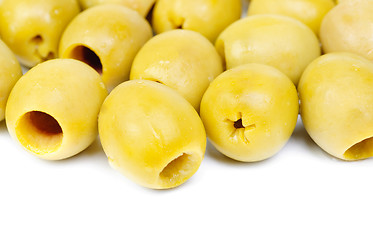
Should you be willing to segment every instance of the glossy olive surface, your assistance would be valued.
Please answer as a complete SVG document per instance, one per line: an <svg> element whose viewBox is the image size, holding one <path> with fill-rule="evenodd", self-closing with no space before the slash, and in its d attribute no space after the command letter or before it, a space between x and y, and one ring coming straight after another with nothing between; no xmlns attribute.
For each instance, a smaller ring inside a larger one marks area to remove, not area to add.
<svg viewBox="0 0 373 240"><path fill-rule="evenodd" d="M62 37L59 49L59 53L62 58L73 58L85 62L101 74L103 80L108 90L112 90L116 86L122 82L128 80L131 66L136 54L147 40L152 37L152 31L148 22L137 12L126 7L116 4L103 4L87 9L77 16L68 26Z"/></svg>
<svg viewBox="0 0 373 240"><path fill-rule="evenodd" d="M298 97L296 89L290 79L278 70L270 66L259 64L247 64L229 70L220 75L213 81L203 97L201 104L201 110L200 114L206 129L207 135L212 144L223 154L233 159L245 162L254 162L266 159L277 153L286 143L290 137L296 125L298 114Z"/></svg>
<svg viewBox="0 0 373 240"><path fill-rule="evenodd" d="M168 86L179 92L187 100L198 110L203 95L210 83L214 79L223 71L223 67L221 58L212 44L204 37L200 34L189 30L173 30L158 35L147 42L137 55L133 63L131 71L130 79L145 79L159 82Z"/></svg>
<svg viewBox="0 0 373 240"><path fill-rule="evenodd" d="M194 108L182 97L175 91L168 87L152 81L142 80L134 80L123 83L113 90L103 104L99 117L99 132L102 145L112 167L140 185L150 188L159 189L164 189L176 187L188 180L198 169L204 156L206 144L206 134L202 122Z"/></svg>
<svg viewBox="0 0 373 240"><path fill-rule="evenodd" d="M302 73L306 67L311 61L320 56L321 52L318 39L309 27L299 21L285 16L264 14L260 15L249 16L234 23L224 30L217 40L215 45L218 51L225 60L227 69L248 63L259 63L269 65L278 69L288 76L296 86Z"/></svg>
<svg viewBox="0 0 373 240"><path fill-rule="evenodd" d="M13 87L21 76L22 76L22 72L21 67L16 58L9 48L8 48L4 42L0 40L0 97L0 121L4 120L5 114L5 109L8 97Z"/></svg>
<svg viewBox="0 0 373 240"><path fill-rule="evenodd" d="M120 4L130 8L138 12L143 16L145 17L147 15L151 8L154 4L156 0L79 0L80 3L83 9L85 9L101 4L107 4L111 3L116 4Z"/></svg>
<svg viewBox="0 0 373 240"><path fill-rule="evenodd" d="M251 0L248 12L249 15L262 14L278 14L287 16L292 17L304 23L309 27L318 35L321 23L324 17L335 5L334 0L269 0Z"/></svg>
<svg viewBox="0 0 373 240"><path fill-rule="evenodd" d="M326 15L322 23L320 31L320 38L322 43L323 49L325 53L336 52L349 52L358 54L367 58L373 60L373 0L352 0L350 1L344 1L340 3Z"/></svg>
<svg viewBox="0 0 373 240"><path fill-rule="evenodd" d="M52 59L58 57L58 47L62 33L71 20L81 11L77 0L55 0L51 1L39 0L16 0L3 0L0 6L0 34L2 39L12 50L22 64L28 67L32 67L46 60Z"/></svg>
<svg viewBox="0 0 373 240"><path fill-rule="evenodd" d="M152 22L155 32L158 33L175 29L186 29L196 31L202 34L214 43L220 33L229 25L240 18L241 14L241 4L240 0L163 0L157 0L154 8Z"/></svg>
<svg viewBox="0 0 373 240"><path fill-rule="evenodd" d="M94 71L91 67L79 61L70 59L55 59L40 64L33 68L20 78L10 94L6 109L6 122L8 130L12 138L23 146L24 149L41 158L49 160L58 160L70 157L82 151L90 145L97 138L97 118L102 103L107 95L105 87L98 73Z"/></svg>
<svg viewBox="0 0 373 240"><path fill-rule="evenodd" d="M301 104L301 114L304 125L311 138L323 149L330 154L338 158L345 160L356 160L368 158L373 156L373 74L373 63L363 57L349 53L330 53L319 58L310 64L304 73L298 87Z"/></svg>

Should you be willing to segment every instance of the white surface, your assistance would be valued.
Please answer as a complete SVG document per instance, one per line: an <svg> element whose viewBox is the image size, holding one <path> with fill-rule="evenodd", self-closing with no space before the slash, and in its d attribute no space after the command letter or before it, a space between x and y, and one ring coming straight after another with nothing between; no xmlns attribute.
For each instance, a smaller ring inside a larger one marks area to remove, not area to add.
<svg viewBox="0 0 373 240"><path fill-rule="evenodd" d="M299 121L297 127L290 141L278 155L261 163L248 164L232 161L221 155L209 144L206 157L197 173L185 184L173 190L161 191L149 190L136 185L109 167L105 156L98 141L81 154L69 160L53 162L37 159L24 151L10 139L3 121L0 125L0 145L2 154L0 159L0 240L25 239L52 240L65 239L203 239L267 239L372 239L371 222L373 214L372 204L373 160L348 163L333 158L322 151L312 142Z"/></svg>

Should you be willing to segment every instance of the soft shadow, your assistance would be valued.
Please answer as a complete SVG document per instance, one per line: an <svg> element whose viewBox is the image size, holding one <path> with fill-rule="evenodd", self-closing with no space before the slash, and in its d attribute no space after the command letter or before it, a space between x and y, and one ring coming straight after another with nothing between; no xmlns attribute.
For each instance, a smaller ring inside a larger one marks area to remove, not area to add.
<svg viewBox="0 0 373 240"><path fill-rule="evenodd" d="M249 167L256 166L260 166L266 164L270 161L271 161L272 157L261 161L255 162L243 162L232 159L219 152L211 143L209 140L207 141L206 154L209 156L214 160L211 161L215 161L221 164L232 166L251 166ZM205 158L204 162L206 160Z"/></svg>
<svg viewBox="0 0 373 240"><path fill-rule="evenodd" d="M154 10L155 2L151 7L146 17L145 17L147 21L151 24L152 24L153 12ZM155 34L153 31L154 35L155 35Z"/></svg>
<svg viewBox="0 0 373 240"><path fill-rule="evenodd" d="M64 159L57 161L46 161L47 163L54 164L62 164L73 163L81 161L88 161L93 162L93 161L103 165L108 166L107 162L107 158L102 148L99 138L97 137L93 143L87 148L81 152L69 158Z"/></svg>
<svg viewBox="0 0 373 240"><path fill-rule="evenodd" d="M107 160L106 156L104 152L100 141L98 137L97 137L93 143L86 149L82 152L77 155L79 157L87 157L100 156L104 157L105 161Z"/></svg>
<svg viewBox="0 0 373 240"><path fill-rule="evenodd" d="M7 132L7 128L6 125L5 120L4 120L0 122L0 134L3 133Z"/></svg>
<svg viewBox="0 0 373 240"><path fill-rule="evenodd" d="M329 160L335 161L339 161L346 162L342 160L331 155L318 146L309 135L304 127L301 118L297 123L296 127L291 137L292 141L305 145L307 149L312 153L309 154L315 154L325 159L325 158Z"/></svg>
<svg viewBox="0 0 373 240"><path fill-rule="evenodd" d="M295 142L303 143L309 148L313 151L314 150L320 150L320 148L318 146L312 139L307 132L303 125L301 121L298 121L298 122L294 131L291 137L291 139L297 141Z"/></svg>

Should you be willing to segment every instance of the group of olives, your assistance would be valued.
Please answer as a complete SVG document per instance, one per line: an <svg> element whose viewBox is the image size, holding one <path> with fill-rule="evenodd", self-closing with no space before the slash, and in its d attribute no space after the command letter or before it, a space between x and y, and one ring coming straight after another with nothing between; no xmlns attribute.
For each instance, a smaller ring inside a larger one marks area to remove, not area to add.
<svg viewBox="0 0 373 240"><path fill-rule="evenodd" d="M261 161L274 155L285 145L295 128L299 111L307 132L320 147L333 156L345 160L357 160L373 157L373 0L346 0L337 2L330 0L250 0L248 16L241 19L242 4L239 0L0 0L0 121L5 118L9 134L28 151L42 159L57 160L68 158L84 150L95 140L99 131L101 143L111 166L142 186L157 189L173 188L182 184L198 170L205 153L206 135L218 151L235 160L247 162ZM30 69L23 77L19 62Z"/></svg>

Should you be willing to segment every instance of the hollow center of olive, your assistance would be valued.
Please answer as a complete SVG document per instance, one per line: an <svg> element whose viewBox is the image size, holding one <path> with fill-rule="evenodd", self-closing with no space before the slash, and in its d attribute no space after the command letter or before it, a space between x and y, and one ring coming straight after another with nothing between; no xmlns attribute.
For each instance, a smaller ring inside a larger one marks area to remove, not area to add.
<svg viewBox="0 0 373 240"><path fill-rule="evenodd" d="M344 157L349 160L358 160L368 158L373 156L373 137L370 137L358 143L357 143L351 147L344 153Z"/></svg>
<svg viewBox="0 0 373 240"><path fill-rule="evenodd" d="M243 125L242 120L243 119L238 119L238 120L234 122L234 126L236 129L245 128Z"/></svg>
<svg viewBox="0 0 373 240"><path fill-rule="evenodd" d="M31 123L37 128L37 129L45 134L52 134L50 135L62 133L62 130L58 122L51 116L43 112L36 111L28 112Z"/></svg>
<svg viewBox="0 0 373 240"><path fill-rule="evenodd" d="M187 179L195 172L196 165L193 160L193 156L189 154L183 153L183 154L170 162L167 165L162 171L159 175L161 179L166 186L174 186L185 181Z"/></svg>
<svg viewBox="0 0 373 240"><path fill-rule="evenodd" d="M38 35L34 36L31 40L32 43L37 44L37 45L42 43L43 41L43 37L41 35Z"/></svg>
<svg viewBox="0 0 373 240"><path fill-rule="evenodd" d="M81 61L87 64L93 68L100 74L102 74L103 70L102 64L100 59L96 54L96 53L87 47L83 46L76 46L72 51L70 55L71 58Z"/></svg>
<svg viewBox="0 0 373 240"><path fill-rule="evenodd" d="M57 120L50 115L46 113L38 111L32 111L23 115L17 123L16 132L18 138L22 145L31 151L38 153L46 153L55 151L62 143L63 132L61 127Z"/></svg>

